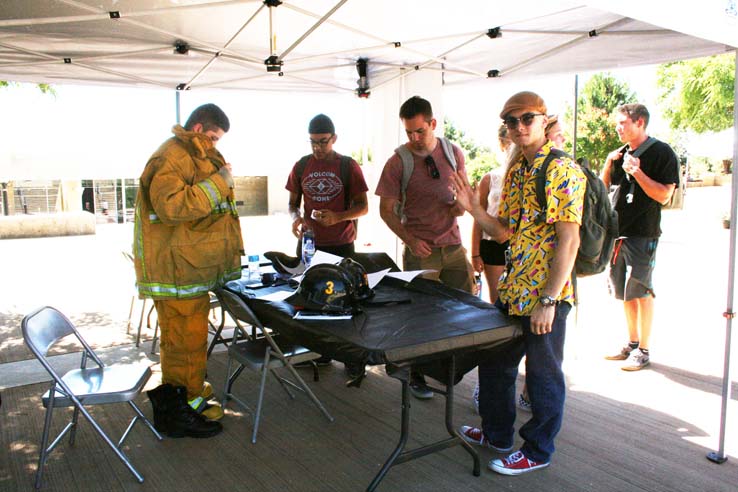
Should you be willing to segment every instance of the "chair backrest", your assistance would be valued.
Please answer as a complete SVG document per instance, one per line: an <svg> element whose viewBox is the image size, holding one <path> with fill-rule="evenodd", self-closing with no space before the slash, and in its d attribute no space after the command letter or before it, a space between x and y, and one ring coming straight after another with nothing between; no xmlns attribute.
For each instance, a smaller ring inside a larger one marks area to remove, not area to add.
<svg viewBox="0 0 738 492"><path fill-rule="evenodd" d="M266 331L256 315L242 299L237 295L225 289L219 289L214 292L220 302L221 306L233 317L234 321L242 321L257 327L260 331L264 332Z"/></svg>
<svg viewBox="0 0 738 492"><path fill-rule="evenodd" d="M267 341L271 348L273 353L283 360L285 357L284 353L271 335L268 329L264 327L256 315L245 302L245 301L236 294L225 289L219 289L214 291L221 303L221 305L229 314L236 323L239 330L250 339L245 329L240 325L240 321L242 321L256 327L261 333Z"/></svg>
<svg viewBox="0 0 738 492"><path fill-rule="evenodd" d="M96 363L102 367L102 363L66 316L53 307L45 306L30 313L24 317L21 324L24 341L36 357L47 367L46 356L50 348L59 340L73 334L84 348L84 353L94 359Z"/></svg>

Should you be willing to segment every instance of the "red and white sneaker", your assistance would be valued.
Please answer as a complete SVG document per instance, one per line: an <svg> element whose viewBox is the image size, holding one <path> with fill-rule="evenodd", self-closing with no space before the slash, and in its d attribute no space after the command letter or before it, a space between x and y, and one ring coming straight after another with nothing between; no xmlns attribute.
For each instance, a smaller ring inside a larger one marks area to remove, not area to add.
<svg viewBox="0 0 738 492"><path fill-rule="evenodd" d="M487 439L482 430L482 429L469 426L462 426L460 430L462 436L467 442L491 449L496 452L501 453L506 453L512 450L513 446L505 447L500 447L493 444Z"/></svg>
<svg viewBox="0 0 738 492"><path fill-rule="evenodd" d="M489 468L497 473L505 475L518 475L549 466L549 462L542 463L536 462L527 458L522 451L518 451L503 459L496 459L489 462Z"/></svg>

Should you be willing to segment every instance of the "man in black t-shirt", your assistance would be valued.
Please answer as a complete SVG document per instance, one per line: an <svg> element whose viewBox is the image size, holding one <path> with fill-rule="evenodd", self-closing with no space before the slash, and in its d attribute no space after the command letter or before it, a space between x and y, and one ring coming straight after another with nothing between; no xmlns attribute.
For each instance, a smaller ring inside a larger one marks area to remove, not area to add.
<svg viewBox="0 0 738 492"><path fill-rule="evenodd" d="M615 208L619 215L619 238L615 246L610 271L610 288L616 298L623 301L629 336L629 342L618 354L605 357L609 360L629 360L622 370L637 371L650 364L649 342L654 308L654 293L652 280L656 251L661 230L660 225L662 204L667 203L679 182L679 167L676 155L668 144L651 138L646 133L649 117L648 109L642 104L627 104L616 108L616 130L625 147L614 150L607 156L602 177L606 186L615 185L617 189L613 198Z"/></svg>

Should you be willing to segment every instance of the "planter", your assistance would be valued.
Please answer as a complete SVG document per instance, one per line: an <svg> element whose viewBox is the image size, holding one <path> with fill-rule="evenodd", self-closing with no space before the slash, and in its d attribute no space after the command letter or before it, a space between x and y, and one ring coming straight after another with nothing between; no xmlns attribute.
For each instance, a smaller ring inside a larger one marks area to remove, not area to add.
<svg viewBox="0 0 738 492"><path fill-rule="evenodd" d="M723 159L722 162L722 173L725 174L730 174L732 171L732 159Z"/></svg>

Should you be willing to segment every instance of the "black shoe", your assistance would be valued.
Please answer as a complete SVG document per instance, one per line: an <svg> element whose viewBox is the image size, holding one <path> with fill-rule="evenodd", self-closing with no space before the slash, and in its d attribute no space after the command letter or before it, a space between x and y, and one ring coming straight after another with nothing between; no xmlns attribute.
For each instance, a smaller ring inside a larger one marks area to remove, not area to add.
<svg viewBox="0 0 738 492"><path fill-rule="evenodd" d="M223 428L219 422L209 421L195 411L187 402L187 389L182 386L175 387L169 384L164 384L155 389L148 392L154 411L154 425L157 430L172 438L188 437L199 438L213 437L221 432Z"/></svg>
<svg viewBox="0 0 738 492"><path fill-rule="evenodd" d="M410 391L415 398L423 400L430 399L433 397L433 392L426 383L423 374L411 374L409 385Z"/></svg>

